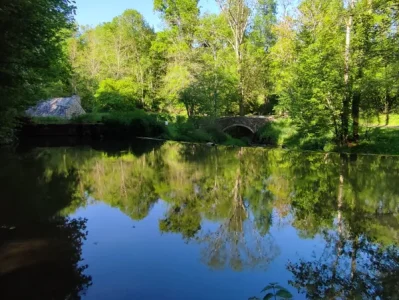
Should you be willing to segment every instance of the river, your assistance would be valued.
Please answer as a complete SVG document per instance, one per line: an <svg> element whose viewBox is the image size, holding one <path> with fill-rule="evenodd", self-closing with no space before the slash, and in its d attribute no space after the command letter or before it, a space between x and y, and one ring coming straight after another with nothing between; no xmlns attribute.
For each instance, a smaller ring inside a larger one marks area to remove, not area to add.
<svg viewBox="0 0 399 300"><path fill-rule="evenodd" d="M399 299L399 157L348 155L289 151L276 149L216 147L170 142L137 141L130 145L110 144L93 147L35 147L0 150L0 299L224 299L235 300L258 299Z"/></svg>

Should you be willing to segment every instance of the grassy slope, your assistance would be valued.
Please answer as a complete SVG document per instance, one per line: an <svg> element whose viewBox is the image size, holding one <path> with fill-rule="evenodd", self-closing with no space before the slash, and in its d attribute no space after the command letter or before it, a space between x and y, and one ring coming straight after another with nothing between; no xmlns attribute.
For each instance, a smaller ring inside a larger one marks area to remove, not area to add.
<svg viewBox="0 0 399 300"><path fill-rule="evenodd" d="M333 135L323 136L302 136L296 131L295 126L291 123L289 119L281 119L272 124L269 124L262 128L259 133L262 143L291 149L306 150L325 151L344 152L370 154L380 154L399 155L399 115L390 115L390 126L382 126L381 122L385 122L385 116L380 117L380 124L377 117L370 120L361 120L361 138L359 144L353 144L347 147L339 148L332 141Z"/></svg>

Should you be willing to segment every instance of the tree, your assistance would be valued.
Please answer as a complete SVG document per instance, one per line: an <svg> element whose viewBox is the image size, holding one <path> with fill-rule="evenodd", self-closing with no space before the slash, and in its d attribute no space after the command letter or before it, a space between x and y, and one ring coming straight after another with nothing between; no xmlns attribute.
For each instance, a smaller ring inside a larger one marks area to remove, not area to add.
<svg viewBox="0 0 399 300"><path fill-rule="evenodd" d="M161 91L161 95L168 103L165 107L168 111L180 112L181 108L177 103L180 99L180 93L191 84L195 81L195 77L199 73L200 67L197 61L197 52L194 48L195 34L198 24L199 11L198 4L198 0L154 0L154 9L161 13L161 17L166 23L168 29L158 35L157 44L153 46L160 50L164 51L167 61L167 66L166 73L163 79L163 86ZM183 103L189 116L192 111L188 105Z"/></svg>
<svg viewBox="0 0 399 300"><path fill-rule="evenodd" d="M350 77L351 68L350 64L351 60L351 41L352 35L353 17L355 5L356 0L347 0L346 3L346 8L348 16L345 21L346 28L345 49L344 61L345 61L344 77L345 91L345 95L343 99L343 106L341 116L342 127L341 131L341 142L345 144L348 140L349 130L349 117L352 92Z"/></svg>
<svg viewBox="0 0 399 300"><path fill-rule="evenodd" d="M243 64L244 68L242 73L244 85L244 92L246 99L247 109L254 114L264 114L271 113L270 105L274 91L274 81L272 75L272 61L271 50L276 42L276 36L273 28L277 21L277 3L273 0L259 0L254 7L254 15L251 30L248 34Z"/></svg>
<svg viewBox="0 0 399 300"><path fill-rule="evenodd" d="M104 109L99 103L98 97L103 93L104 86L109 85L109 81L114 81L114 86L130 86L131 91L127 102L131 107L152 108L151 99L154 95L153 74L153 68L150 57L151 53L150 49L155 37L154 31L146 22L141 14L134 10L126 10L122 15L115 18L110 22L100 25L93 29L89 28L83 28L82 33L77 35L70 40L69 55L75 72L74 76L78 79L77 92L84 94L83 104L89 109ZM126 101L126 95L116 87L114 98L108 95L114 103Z"/></svg>
<svg viewBox="0 0 399 300"><path fill-rule="evenodd" d="M0 1L0 54L2 58L0 62L0 96L2 100L0 106L0 141L3 142L12 137L12 130L15 124L15 116L29 105L38 100L44 95L42 87L49 83L67 79L69 70L62 49L62 44L66 37L66 31L74 28L74 17L75 7L71 0L41 0L35 1L21 0L19 1Z"/></svg>
<svg viewBox="0 0 399 300"><path fill-rule="evenodd" d="M294 65L289 68L291 74L286 76L284 90L280 97L280 106L289 113L303 136L306 136L315 143L326 144L322 141L317 141L317 139L333 133L337 139L341 131L340 115L342 110L343 73L341 68L343 61L341 54L344 36L340 33L342 6L340 1L311 1L303 0L299 7L299 21L295 44L295 52Z"/></svg>
<svg viewBox="0 0 399 300"><path fill-rule="evenodd" d="M251 4L245 0L217 0L218 5L219 4L220 8L228 22L232 35L229 40L230 44L234 50L236 59L236 63L238 78L238 87L239 103L240 115L243 116L245 112L244 109L244 85L242 72L243 70L243 46L245 39L246 31L249 25L251 13Z"/></svg>

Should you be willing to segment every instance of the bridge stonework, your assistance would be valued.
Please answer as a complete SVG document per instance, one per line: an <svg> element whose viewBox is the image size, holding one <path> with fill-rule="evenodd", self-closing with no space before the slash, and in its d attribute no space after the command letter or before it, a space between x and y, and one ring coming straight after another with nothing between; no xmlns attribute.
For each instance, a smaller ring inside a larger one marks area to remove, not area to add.
<svg viewBox="0 0 399 300"><path fill-rule="evenodd" d="M244 127L251 131L254 134L263 126L267 123L272 122L274 118L270 117L224 117L217 119L217 123L221 128L223 132L224 132L229 129L235 127Z"/></svg>

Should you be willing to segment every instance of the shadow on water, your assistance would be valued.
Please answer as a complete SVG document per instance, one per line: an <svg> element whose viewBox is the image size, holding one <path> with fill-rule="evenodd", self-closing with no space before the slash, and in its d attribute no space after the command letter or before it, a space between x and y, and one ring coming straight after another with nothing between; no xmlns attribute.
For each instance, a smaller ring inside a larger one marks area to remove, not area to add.
<svg viewBox="0 0 399 300"><path fill-rule="evenodd" d="M20 156L2 149L0 167L0 188L2 192L0 204L0 299L79 299L81 294L91 285L91 277L85 273L86 266L81 264L82 258L81 248L86 237L86 220L69 218L62 215L61 211L72 206L79 207L83 202L76 194L79 182L77 168L71 168L64 174L49 172L45 157L31 153L24 156Z"/></svg>
<svg viewBox="0 0 399 300"><path fill-rule="evenodd" d="M209 147L202 145L140 141L141 144L93 146L98 148L22 148L16 153L2 150L0 162L0 189L3 193L0 205L0 299L4 292L10 295L22 281L26 286L26 290L42 299L63 299L81 295L92 282L81 262L82 256L81 247L87 234L84 220L67 217L81 207L90 207L90 199L98 199L136 221L144 220L158 203L165 204L161 215L156 218L157 239L152 242L161 243L159 232L165 234L165 239L172 235L197 248L201 263L213 270L238 272L255 270L279 282L279 286L267 286L260 297L294 295L294 300L302 294L311 299L376 299L394 299L399 287L399 184L399 159L394 157L343 155L245 148ZM292 248L291 240L313 242L321 250L311 256L287 256L287 249ZM287 227L291 233L285 241L279 236ZM269 269L278 261L280 269ZM199 261L198 257L190 257L190 261ZM14 294L26 293L22 288ZM151 250L145 248L142 255Z"/></svg>
<svg viewBox="0 0 399 300"><path fill-rule="evenodd" d="M85 230L86 219L70 219L63 217L56 217L44 223L28 224L15 227L2 224L0 231L0 299L80 299L80 297L91 284L91 277L85 274L86 265L81 265L81 248L87 234Z"/></svg>
<svg viewBox="0 0 399 300"><path fill-rule="evenodd" d="M101 141L81 138L71 136L73 137L45 137L25 138L21 140L17 148L17 152L28 152L36 148L48 148L71 147L86 147L94 150L103 152L109 155L119 155L127 152L128 151L132 152L136 155L140 156L144 154L157 149L161 147L164 141L159 141L134 138L130 140L113 140Z"/></svg>

